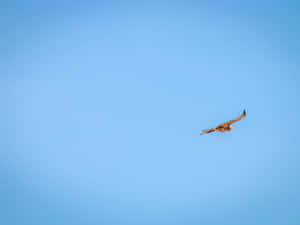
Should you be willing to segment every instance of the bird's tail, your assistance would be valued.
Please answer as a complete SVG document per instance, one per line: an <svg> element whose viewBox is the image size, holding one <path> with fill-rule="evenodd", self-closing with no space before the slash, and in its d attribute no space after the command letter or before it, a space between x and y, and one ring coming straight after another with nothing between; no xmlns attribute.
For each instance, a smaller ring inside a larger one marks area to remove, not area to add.
<svg viewBox="0 0 300 225"><path fill-rule="evenodd" d="M212 129L205 129L201 131L203 132L199 135L207 134L205 133L210 133L215 131L215 128L210 128Z"/></svg>

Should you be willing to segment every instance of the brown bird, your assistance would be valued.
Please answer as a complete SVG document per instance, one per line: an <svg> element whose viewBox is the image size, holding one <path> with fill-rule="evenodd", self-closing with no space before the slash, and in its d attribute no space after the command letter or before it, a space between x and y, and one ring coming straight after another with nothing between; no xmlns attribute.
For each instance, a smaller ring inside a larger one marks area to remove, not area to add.
<svg viewBox="0 0 300 225"><path fill-rule="evenodd" d="M240 120L246 116L246 111L244 110L242 115L235 119L221 124L216 127L209 129L202 130L202 133L199 135L207 134L205 133L218 132L225 132L233 130L235 127L234 128L231 124Z"/></svg>

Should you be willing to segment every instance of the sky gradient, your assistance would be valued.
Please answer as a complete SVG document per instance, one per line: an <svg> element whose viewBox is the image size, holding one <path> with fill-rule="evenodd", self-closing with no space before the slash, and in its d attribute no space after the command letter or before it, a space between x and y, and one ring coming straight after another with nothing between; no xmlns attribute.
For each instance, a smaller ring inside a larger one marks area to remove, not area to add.
<svg viewBox="0 0 300 225"><path fill-rule="evenodd" d="M5 1L0 10L1 38L1 55L0 99L3 104L0 113L2 124L0 170L1 187L0 224L12 225L65 224L87 225L91 224L116 225L184 225L296 225L300 224L300 141L297 137L299 123L300 45L299 16L300 4L295 1L202 1L171 2L163 1L140 2L134 1L51 1ZM235 124L236 129L226 133L216 133L200 136L201 129L206 129L239 116L245 108L248 117Z"/></svg>

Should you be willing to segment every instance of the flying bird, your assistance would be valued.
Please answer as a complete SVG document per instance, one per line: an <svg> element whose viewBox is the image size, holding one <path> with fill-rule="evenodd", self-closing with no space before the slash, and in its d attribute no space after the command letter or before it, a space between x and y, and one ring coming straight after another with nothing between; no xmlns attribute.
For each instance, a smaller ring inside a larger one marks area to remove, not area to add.
<svg viewBox="0 0 300 225"><path fill-rule="evenodd" d="M218 132L222 132L222 133L233 130L235 127L234 128L231 124L236 122L242 119L246 116L246 111L244 110L242 115L233 120L231 120L227 122L221 124L216 127L208 129L202 130L202 133L199 135L207 134L205 133Z"/></svg>

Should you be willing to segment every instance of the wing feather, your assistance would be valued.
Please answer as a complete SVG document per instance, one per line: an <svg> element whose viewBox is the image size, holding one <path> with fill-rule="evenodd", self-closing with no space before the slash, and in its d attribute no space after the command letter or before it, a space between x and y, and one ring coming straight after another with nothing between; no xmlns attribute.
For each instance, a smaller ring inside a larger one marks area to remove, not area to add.
<svg viewBox="0 0 300 225"><path fill-rule="evenodd" d="M244 110L242 115L233 120L231 120L227 122L221 124L218 126L227 126L231 125L231 124L236 122L242 119L246 116L246 111Z"/></svg>
<svg viewBox="0 0 300 225"><path fill-rule="evenodd" d="M202 130L202 133L199 135L202 135L208 133L214 132L216 128L215 127L213 128Z"/></svg>

